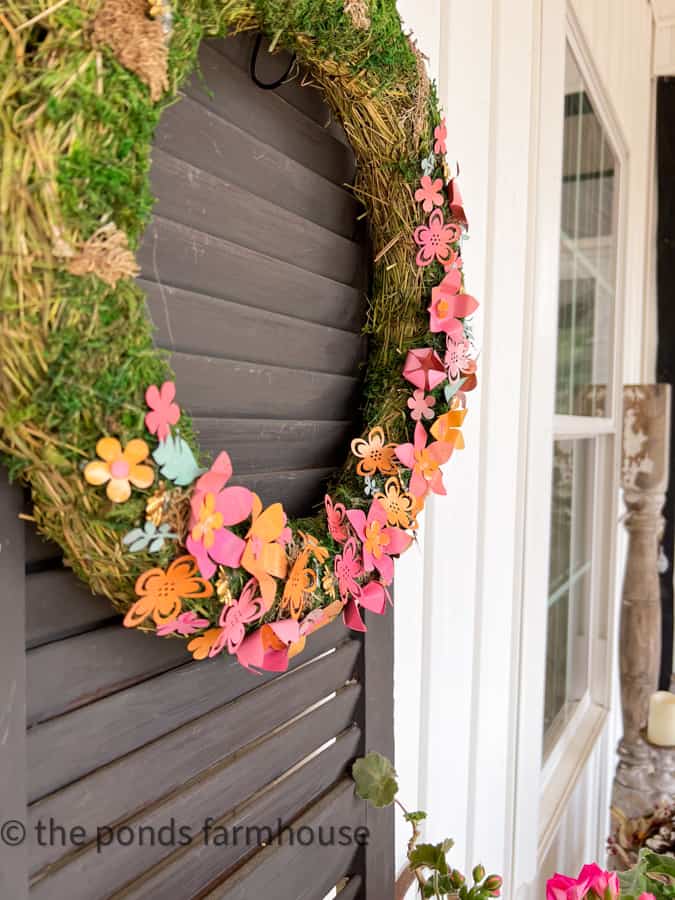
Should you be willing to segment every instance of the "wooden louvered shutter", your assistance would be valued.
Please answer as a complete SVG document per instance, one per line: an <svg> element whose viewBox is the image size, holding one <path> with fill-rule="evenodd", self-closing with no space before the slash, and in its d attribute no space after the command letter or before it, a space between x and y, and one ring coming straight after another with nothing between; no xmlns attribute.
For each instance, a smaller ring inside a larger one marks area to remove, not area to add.
<svg viewBox="0 0 675 900"><path fill-rule="evenodd" d="M59 552L16 519L23 502L20 490L0 485L0 559L4 617L0 637L0 819L15 818L27 823L27 840L21 848L0 846L0 896L20 900L86 900L122 896L138 900L265 896L279 900L320 900L336 884L344 885L340 898L390 896L393 883L393 820L389 810L373 812L355 798L347 770L352 759L369 748L392 754L393 616L378 618L366 636L355 637L338 621L316 633L285 676L252 675L230 658L191 663L181 641L163 641L124 630L105 599L92 597L62 564ZM181 402L194 416L205 449L230 451L238 476L267 500L282 499L291 513L306 513L321 495L323 480L342 459L351 433L363 343L359 334L366 253L357 224L357 207L343 184L353 175L353 157L317 92L295 81L272 93L255 88L247 74L252 38L205 44L199 56L209 95L196 77L186 88L186 97L163 113L153 157L152 180L158 202L139 257L158 344L171 350ZM208 816L226 826L369 826L369 846L258 846L254 837L226 847L203 843L201 827ZM140 828L168 828L172 821L194 839L184 847L179 833L153 845L139 840ZM97 852L96 828L113 825L135 836L127 847L115 841ZM45 841L35 829L39 822L57 828ZM59 830L77 828L77 846ZM260 62L278 70L286 63L277 58Z"/></svg>

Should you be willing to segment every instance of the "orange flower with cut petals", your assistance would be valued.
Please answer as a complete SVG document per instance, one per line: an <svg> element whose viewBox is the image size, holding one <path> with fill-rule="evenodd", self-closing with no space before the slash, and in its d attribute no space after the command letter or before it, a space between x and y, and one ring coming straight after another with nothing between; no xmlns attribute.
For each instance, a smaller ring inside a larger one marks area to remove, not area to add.
<svg viewBox="0 0 675 900"><path fill-rule="evenodd" d="M302 538L304 543L304 550L306 550L315 557L320 564L322 564L329 558L329 553L327 549L319 544L318 540L313 536L300 531L299 534Z"/></svg>
<svg viewBox="0 0 675 900"><path fill-rule="evenodd" d="M89 484L98 485L107 484L106 493L111 502L120 503L126 501L131 496L131 485L141 489L149 488L154 480L154 471L150 466L140 464L149 456L149 449L145 441L138 439L131 439L123 450L117 438L105 437L99 440L96 446L96 451L100 459L88 463L84 470L84 477Z"/></svg>
<svg viewBox="0 0 675 900"><path fill-rule="evenodd" d="M124 620L124 627L135 627L143 623L150 616L157 626L172 620L181 612L183 599L209 597L214 593L212 584L199 576L196 561L191 555L185 555L174 560L165 571L160 568L153 568L142 574L136 581L135 590L140 599L128 610Z"/></svg>
<svg viewBox="0 0 675 900"><path fill-rule="evenodd" d="M318 582L316 572L306 566L307 556L301 552L292 567L285 584L280 607L281 612L288 611L292 619L299 619L305 604L306 595L311 594L316 590Z"/></svg>
<svg viewBox="0 0 675 900"><path fill-rule="evenodd" d="M274 503L265 510L259 497L253 493L252 524L246 538L246 546L241 559L241 566L258 580L261 594L267 609L273 604L276 593L276 578L283 578L287 571L287 558L283 547L279 540L286 526L286 518L281 503Z"/></svg>
<svg viewBox="0 0 675 900"><path fill-rule="evenodd" d="M464 439L460 427L463 423L467 410L460 408L456 408L449 411L437 419L431 429L431 434L438 440L443 442L452 444L454 449L464 449Z"/></svg>
<svg viewBox="0 0 675 900"><path fill-rule="evenodd" d="M219 641L223 632L223 628L211 628L189 642L187 646L187 650L192 653L194 660L202 660L207 658L215 644Z"/></svg>
<svg viewBox="0 0 675 900"><path fill-rule="evenodd" d="M223 514L216 510L216 499L214 494L210 492L205 495L200 508L198 516L198 520L191 530L192 538L196 541L201 541L205 548L209 549L213 546L215 539L215 533L223 527L224 519Z"/></svg>
<svg viewBox="0 0 675 900"><path fill-rule="evenodd" d="M374 498L380 502L387 514L387 521L389 525L405 529L418 527L415 516L416 501L412 494L403 490L397 477L392 477L387 480L384 487L384 493L377 493Z"/></svg>
<svg viewBox="0 0 675 900"><path fill-rule="evenodd" d="M379 426L370 431L367 439L354 439L351 444L352 453L361 460L357 466L357 473L362 476L374 475L377 471L384 475L392 475L397 473L395 458L396 445L392 443L385 443L385 438L383 428Z"/></svg>

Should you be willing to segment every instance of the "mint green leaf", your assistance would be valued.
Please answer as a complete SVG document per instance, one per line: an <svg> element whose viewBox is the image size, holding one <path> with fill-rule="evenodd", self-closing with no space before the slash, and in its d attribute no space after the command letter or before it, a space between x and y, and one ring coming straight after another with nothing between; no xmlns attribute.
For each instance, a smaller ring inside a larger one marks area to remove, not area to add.
<svg viewBox="0 0 675 900"><path fill-rule="evenodd" d="M189 445L178 435L172 435L159 444L153 453L153 458L160 467L163 476L179 486L186 486L192 483L204 470L200 468Z"/></svg>
<svg viewBox="0 0 675 900"><path fill-rule="evenodd" d="M405 820L409 822L419 822L425 820L427 817L427 813L423 811L415 811L411 812L406 812L404 815Z"/></svg>
<svg viewBox="0 0 675 900"><path fill-rule="evenodd" d="M355 782L357 795L363 799L369 801L374 807L383 807L392 804L399 787L396 780L396 773L392 764L387 758L375 752L371 752L361 759L356 760L352 768L352 776Z"/></svg>
<svg viewBox="0 0 675 900"><path fill-rule="evenodd" d="M445 386L444 391L444 395L447 402L449 402L452 398L468 379L464 378L460 378L455 382L451 382Z"/></svg>
<svg viewBox="0 0 675 900"><path fill-rule="evenodd" d="M438 844L432 844L426 843L417 845L408 855L410 868L415 869L425 867L442 874L447 874L448 870L447 863L445 857L446 847L446 842Z"/></svg>

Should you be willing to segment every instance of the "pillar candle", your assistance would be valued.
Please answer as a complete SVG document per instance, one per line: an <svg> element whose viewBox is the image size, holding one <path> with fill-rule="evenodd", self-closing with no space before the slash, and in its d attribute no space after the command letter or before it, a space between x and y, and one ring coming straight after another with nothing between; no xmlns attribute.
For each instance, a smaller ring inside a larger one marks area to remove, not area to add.
<svg viewBox="0 0 675 900"><path fill-rule="evenodd" d="M675 747L675 694L665 691L658 691L650 696L647 736L648 740L655 745Z"/></svg>

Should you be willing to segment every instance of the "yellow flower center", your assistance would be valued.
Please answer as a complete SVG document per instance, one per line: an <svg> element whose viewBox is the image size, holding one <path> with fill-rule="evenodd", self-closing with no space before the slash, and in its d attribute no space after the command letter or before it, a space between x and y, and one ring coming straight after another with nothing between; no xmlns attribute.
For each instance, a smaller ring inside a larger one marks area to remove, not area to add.
<svg viewBox="0 0 675 900"><path fill-rule="evenodd" d="M390 541L389 536L384 534L381 525L376 521L366 526L365 531L365 539L364 543L365 549L375 557L379 559L383 553L383 548L387 546Z"/></svg>
<svg viewBox="0 0 675 900"><path fill-rule="evenodd" d="M214 532L223 527L223 514L215 510L215 497L213 493L207 493L203 501L199 514L199 520L192 529L192 538L196 541L202 541L204 547L208 549L213 546L215 538Z"/></svg>

